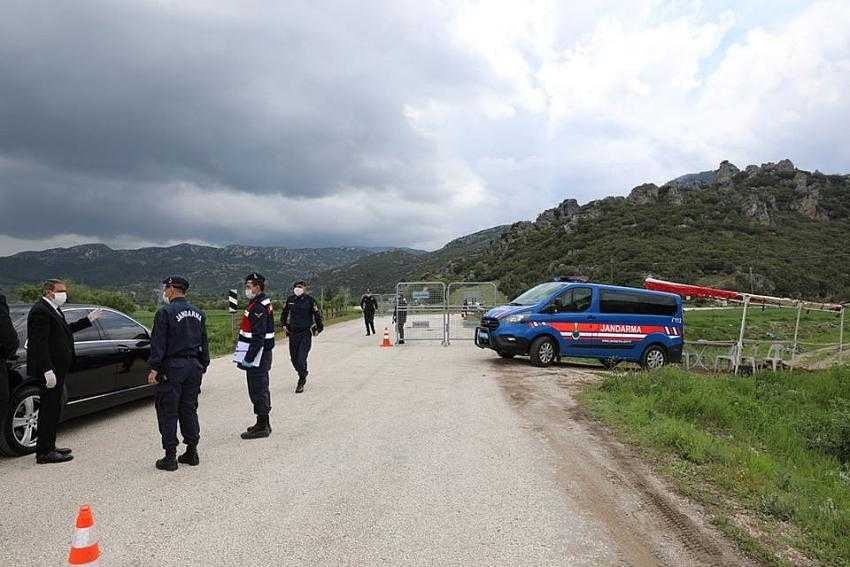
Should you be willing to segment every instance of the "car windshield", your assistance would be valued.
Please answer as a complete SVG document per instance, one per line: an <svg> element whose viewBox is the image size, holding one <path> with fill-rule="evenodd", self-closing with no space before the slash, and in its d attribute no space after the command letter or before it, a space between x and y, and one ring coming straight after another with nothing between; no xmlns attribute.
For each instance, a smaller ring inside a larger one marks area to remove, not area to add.
<svg viewBox="0 0 850 567"><path fill-rule="evenodd" d="M534 305L547 298L556 290L562 288L565 284L561 282L550 282L548 283L541 284L525 292L512 301L509 305L522 306L527 306Z"/></svg>

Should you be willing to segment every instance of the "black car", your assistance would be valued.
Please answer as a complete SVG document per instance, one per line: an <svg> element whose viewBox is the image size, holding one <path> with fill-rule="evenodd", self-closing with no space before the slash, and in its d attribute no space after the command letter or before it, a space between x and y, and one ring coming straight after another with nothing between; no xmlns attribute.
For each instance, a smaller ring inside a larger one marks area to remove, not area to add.
<svg viewBox="0 0 850 567"><path fill-rule="evenodd" d="M150 332L140 323L120 312L104 307L103 316L91 327L74 334L76 361L67 378L63 394L62 420L98 411L154 394L154 386L147 384L147 362L150 352ZM0 453L11 456L35 452L37 434L37 419L39 404L39 380L29 376L26 366L27 317L30 305L11 305L10 314L22 346L12 358L5 362L9 371L9 407L0 407ZM69 323L83 318L98 305L68 305L62 309Z"/></svg>

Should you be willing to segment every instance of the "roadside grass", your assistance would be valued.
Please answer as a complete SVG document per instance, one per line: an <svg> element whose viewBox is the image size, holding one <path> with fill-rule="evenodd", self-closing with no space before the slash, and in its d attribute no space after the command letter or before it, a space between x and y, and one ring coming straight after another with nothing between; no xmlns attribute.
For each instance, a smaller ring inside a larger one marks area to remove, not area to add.
<svg viewBox="0 0 850 567"><path fill-rule="evenodd" d="M584 406L628 440L654 453L685 493L707 505L715 515L715 524L738 541L745 553L777 565L797 562L787 551L787 545L826 565L850 565L850 372L846 366L816 372L759 373L752 376L706 376L669 368L650 373L611 374L579 396ZM756 521L759 529L748 529L735 519L740 511Z"/></svg>
<svg viewBox="0 0 850 567"><path fill-rule="evenodd" d="M221 356L234 352L235 337L232 332L231 314L225 309L223 310L206 310L208 338L212 357ZM361 317L361 312L352 310L324 321L326 326ZM155 313L148 311L135 311L131 316L150 329L152 326ZM277 333L277 340L286 340L281 333ZM242 316L240 311L237 316Z"/></svg>

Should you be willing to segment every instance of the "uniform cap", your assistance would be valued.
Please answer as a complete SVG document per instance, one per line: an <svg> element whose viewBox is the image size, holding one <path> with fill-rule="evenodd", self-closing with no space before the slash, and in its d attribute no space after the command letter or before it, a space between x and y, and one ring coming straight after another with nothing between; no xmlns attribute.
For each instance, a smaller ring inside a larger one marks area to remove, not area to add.
<svg viewBox="0 0 850 567"><path fill-rule="evenodd" d="M172 286L179 287L185 290L189 290L189 282L185 278L178 276L171 276L162 281L163 285L168 286Z"/></svg>
<svg viewBox="0 0 850 567"><path fill-rule="evenodd" d="M265 277L261 274L253 272L245 276L245 283L252 281L259 283L265 283Z"/></svg>
<svg viewBox="0 0 850 567"><path fill-rule="evenodd" d="M302 287L306 287L307 285L306 281L301 280L303 281L298 281L293 284L293 287L297 287L301 286Z"/></svg>

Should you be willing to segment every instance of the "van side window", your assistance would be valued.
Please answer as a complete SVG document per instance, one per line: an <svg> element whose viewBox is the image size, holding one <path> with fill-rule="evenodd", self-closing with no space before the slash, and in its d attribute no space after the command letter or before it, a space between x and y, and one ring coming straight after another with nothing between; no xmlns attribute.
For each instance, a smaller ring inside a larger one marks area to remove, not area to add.
<svg viewBox="0 0 850 567"><path fill-rule="evenodd" d="M609 290L602 289L600 293L600 313L625 314L651 315L676 316L678 309L677 303L675 298L658 295Z"/></svg>
<svg viewBox="0 0 850 567"><path fill-rule="evenodd" d="M592 290L589 288L571 288L556 297L553 303L554 311L559 313L570 312L581 312L585 311L590 307L592 300Z"/></svg>

